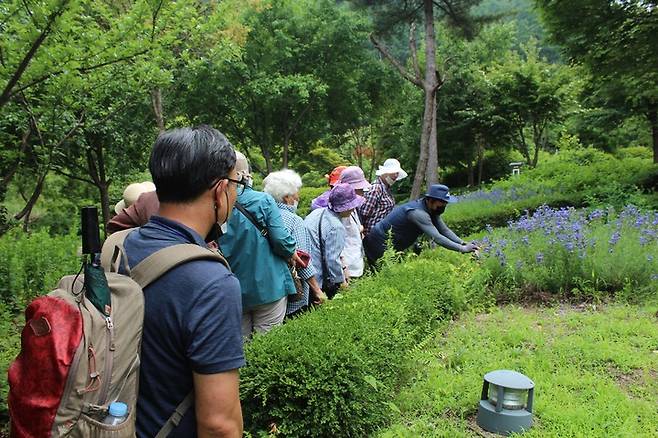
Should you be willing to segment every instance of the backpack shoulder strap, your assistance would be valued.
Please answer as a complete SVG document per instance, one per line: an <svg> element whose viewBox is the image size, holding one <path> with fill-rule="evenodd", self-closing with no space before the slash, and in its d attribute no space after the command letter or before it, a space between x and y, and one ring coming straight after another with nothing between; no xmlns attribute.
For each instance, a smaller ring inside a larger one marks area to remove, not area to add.
<svg viewBox="0 0 658 438"><path fill-rule="evenodd" d="M318 234L319 246L321 258L321 264L323 271L322 277L324 281L328 278L329 274L328 269L328 265L325 252L325 248L323 239L322 234L322 221L326 210L323 210L320 216L318 223Z"/></svg>
<svg viewBox="0 0 658 438"><path fill-rule="evenodd" d="M164 248L152 254L143 260L132 269L130 275L143 289L161 276L170 270L182 264L195 260L214 260L221 263L230 270L229 264L221 254L210 249L194 244L179 244Z"/></svg>
<svg viewBox="0 0 658 438"><path fill-rule="evenodd" d="M101 252L101 265L105 271L118 272L117 257L125 255L123 249L123 242L128 235L137 228L130 228L128 229L119 231L112 234L108 237L103 244Z"/></svg>
<svg viewBox="0 0 658 438"><path fill-rule="evenodd" d="M174 412L168 419L154 438L164 438L168 437L171 432L176 428L182 419L185 414L194 403L194 393L192 390L183 400L176 408Z"/></svg>

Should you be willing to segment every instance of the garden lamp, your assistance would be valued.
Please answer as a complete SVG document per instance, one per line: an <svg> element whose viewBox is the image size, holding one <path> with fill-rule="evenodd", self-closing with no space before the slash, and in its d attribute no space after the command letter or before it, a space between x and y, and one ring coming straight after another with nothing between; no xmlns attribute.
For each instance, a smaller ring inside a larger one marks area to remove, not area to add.
<svg viewBox="0 0 658 438"><path fill-rule="evenodd" d="M512 433L521 433L529 429L532 424L532 414L534 391L534 382L524 375L518 372L509 370L497 370L487 373L484 378L481 398L479 404L477 418L477 424L487 431L503 435L508 435Z"/></svg>

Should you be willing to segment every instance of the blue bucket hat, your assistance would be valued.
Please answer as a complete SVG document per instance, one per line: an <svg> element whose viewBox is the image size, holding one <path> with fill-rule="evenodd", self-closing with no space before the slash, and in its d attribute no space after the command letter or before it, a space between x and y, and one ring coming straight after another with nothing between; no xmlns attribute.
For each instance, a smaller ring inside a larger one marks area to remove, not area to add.
<svg viewBox="0 0 658 438"><path fill-rule="evenodd" d="M457 198L450 195L448 187L444 185L440 184L434 184L429 187L428 191L425 195L425 197L441 200L446 202L451 203L457 202Z"/></svg>

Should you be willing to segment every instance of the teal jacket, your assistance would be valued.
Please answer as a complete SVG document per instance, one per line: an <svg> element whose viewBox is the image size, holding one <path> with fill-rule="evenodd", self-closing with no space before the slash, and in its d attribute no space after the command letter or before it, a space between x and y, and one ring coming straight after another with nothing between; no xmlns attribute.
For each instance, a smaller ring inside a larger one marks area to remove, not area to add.
<svg viewBox="0 0 658 438"><path fill-rule="evenodd" d="M287 295L295 294L296 290L288 267L287 262L296 249L296 242L285 226L279 209L274 200L269 194L246 188L237 200L254 216L259 223L267 227L269 234L269 240L262 236L250 220L234 208L228 222L227 233L221 237L218 242L222 252L229 262L233 272L240 282L242 293L243 310L248 310L256 306L275 302Z"/></svg>

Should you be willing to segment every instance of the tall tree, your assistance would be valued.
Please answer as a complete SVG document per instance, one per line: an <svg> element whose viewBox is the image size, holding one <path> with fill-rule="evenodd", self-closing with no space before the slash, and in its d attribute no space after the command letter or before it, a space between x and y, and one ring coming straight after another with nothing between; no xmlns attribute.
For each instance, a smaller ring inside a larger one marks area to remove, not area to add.
<svg viewBox="0 0 658 438"><path fill-rule="evenodd" d="M376 31L371 36L371 40L377 49L397 70L404 78L423 91L424 99L424 108L419 151L419 159L417 164L411 196L416 197L420 194L424 183L431 184L438 182L438 155L436 122L437 118L437 93L445 81L443 66L439 68L437 62L435 20L444 19L447 23L461 28L468 37L474 33L474 23L470 14L471 8L481 0L410 0L398 1L392 0L379 2L364 1L359 3L370 5L374 8L376 20ZM390 51L381 40L381 36L388 34L398 25L409 25L409 54L411 70ZM415 22L423 22L424 46L424 63L421 69L415 32Z"/></svg>
<svg viewBox="0 0 658 438"><path fill-rule="evenodd" d="M626 106L645 116L651 126L653 146L653 161L658 164L658 45L655 38L658 33L658 3L654 0L535 0L542 12L542 16L549 29L553 40L563 46L570 59L576 63L581 63L589 67L593 75L610 84L617 84L611 89L624 91Z"/></svg>

